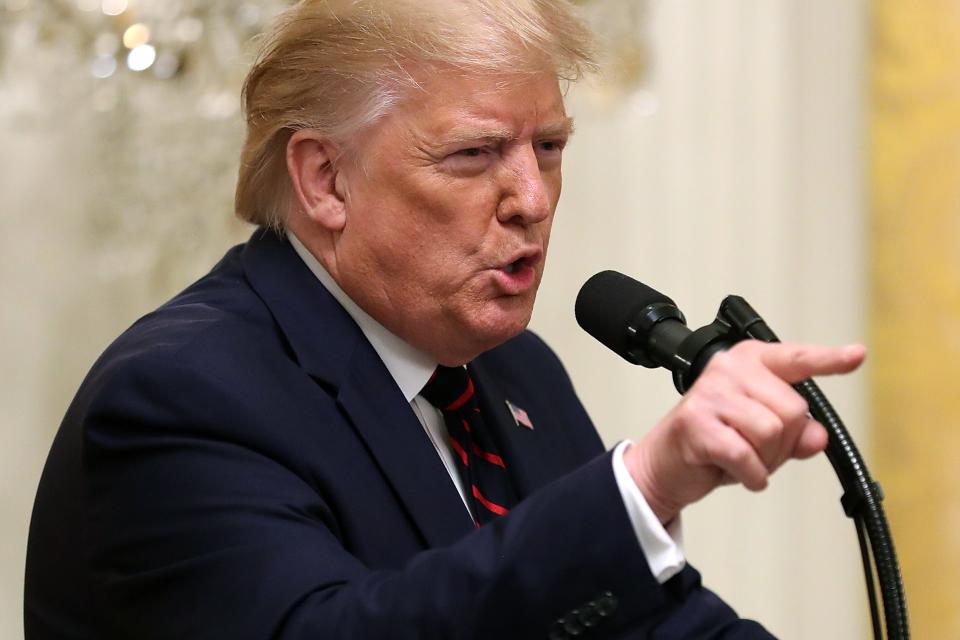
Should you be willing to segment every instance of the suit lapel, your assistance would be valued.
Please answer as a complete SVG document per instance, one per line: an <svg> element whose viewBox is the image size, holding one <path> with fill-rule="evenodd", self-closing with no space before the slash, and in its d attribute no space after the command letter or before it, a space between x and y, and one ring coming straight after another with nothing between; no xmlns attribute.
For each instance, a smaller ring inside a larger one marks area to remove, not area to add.
<svg viewBox="0 0 960 640"><path fill-rule="evenodd" d="M334 388L337 402L369 449L427 544L432 547L449 545L473 528L473 524L437 453L405 398L375 351L352 319L309 270L286 240L269 231L257 231L243 252L244 269L252 285L267 305L288 341L292 352L303 369L325 386Z"/></svg>
<svg viewBox="0 0 960 640"><path fill-rule="evenodd" d="M451 544L473 529L473 523L454 485L418 419L372 347L355 352L349 375L340 388L338 401L351 418L361 436L365 441L430 546L437 547Z"/></svg>

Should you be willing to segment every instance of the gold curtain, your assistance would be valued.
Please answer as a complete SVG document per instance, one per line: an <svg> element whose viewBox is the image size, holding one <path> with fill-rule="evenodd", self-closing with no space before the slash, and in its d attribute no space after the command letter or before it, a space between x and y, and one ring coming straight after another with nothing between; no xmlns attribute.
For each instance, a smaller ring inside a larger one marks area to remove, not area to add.
<svg viewBox="0 0 960 640"><path fill-rule="evenodd" d="M872 406L876 473L887 493L886 504L902 564L914 637L923 639L960 638L960 367L960 2L956 0L876 0L873 6L870 177L872 270Z"/></svg>

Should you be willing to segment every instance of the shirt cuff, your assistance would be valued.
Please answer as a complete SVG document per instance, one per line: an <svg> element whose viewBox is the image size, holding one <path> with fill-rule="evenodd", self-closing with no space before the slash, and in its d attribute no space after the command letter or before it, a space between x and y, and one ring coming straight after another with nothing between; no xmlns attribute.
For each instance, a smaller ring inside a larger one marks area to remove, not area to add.
<svg viewBox="0 0 960 640"><path fill-rule="evenodd" d="M633 444L631 440L624 440L615 447L613 458L613 472L625 507L636 537L648 563L652 575L662 584L681 571L687 564L682 548L683 541L681 524L679 515L665 527L659 521L630 475L623 460L626 448Z"/></svg>

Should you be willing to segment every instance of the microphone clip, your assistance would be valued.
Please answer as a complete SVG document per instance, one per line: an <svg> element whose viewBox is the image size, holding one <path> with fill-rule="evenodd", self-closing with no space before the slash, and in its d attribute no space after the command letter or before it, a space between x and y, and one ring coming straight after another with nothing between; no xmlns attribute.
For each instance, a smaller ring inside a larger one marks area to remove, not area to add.
<svg viewBox="0 0 960 640"><path fill-rule="evenodd" d="M661 364L673 372L673 380L676 388L682 395L691 387L704 368L711 357L718 352L728 349L736 343L748 339L756 339L766 342L777 342L777 338L760 316L741 296L729 295L722 302L714 321L690 333L676 348L672 362Z"/></svg>

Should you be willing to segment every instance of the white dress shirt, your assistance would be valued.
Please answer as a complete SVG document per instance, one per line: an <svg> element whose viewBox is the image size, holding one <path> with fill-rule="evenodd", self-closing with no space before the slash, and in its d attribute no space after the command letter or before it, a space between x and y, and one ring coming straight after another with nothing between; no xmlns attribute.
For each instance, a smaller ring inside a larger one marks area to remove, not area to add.
<svg viewBox="0 0 960 640"><path fill-rule="evenodd" d="M419 394L436 369L437 362L389 331L358 306L338 285L325 269L292 232L286 234L299 256L324 286L352 317L381 359L416 415L437 452L468 511L467 495L456 467L453 452L441 412ZM632 442L624 440L615 448L613 458L613 471L626 510L635 534L653 575L661 584L678 573L686 564L682 548L682 533L679 516L664 529L633 481L623 460L624 451Z"/></svg>

